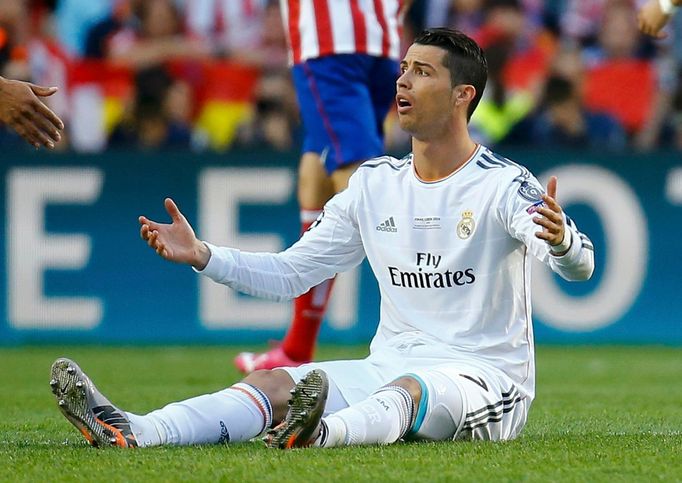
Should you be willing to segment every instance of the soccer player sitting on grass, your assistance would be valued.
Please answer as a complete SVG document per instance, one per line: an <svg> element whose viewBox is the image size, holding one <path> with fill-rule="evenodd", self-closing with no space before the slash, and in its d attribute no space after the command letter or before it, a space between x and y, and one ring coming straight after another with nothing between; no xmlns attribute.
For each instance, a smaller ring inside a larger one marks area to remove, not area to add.
<svg viewBox="0 0 682 483"><path fill-rule="evenodd" d="M468 134L468 121L482 95L486 80L486 62L480 47L463 33L447 29L429 29L418 35L401 64L396 97L400 126L413 136L412 153L400 160L386 156L365 162L352 177L348 188L330 200L314 226L295 245L280 253L250 253L198 241L191 226L170 198L164 202L173 223L161 224L140 216L142 238L164 259L190 265L200 273L240 291L277 300L295 297L338 272L352 268L368 257L381 291L380 321L367 358L361 360L329 361L255 372L227 389L168 405L143 416L122 411L104 397L73 360L59 359L53 364L51 386L63 413L94 445L136 446L177 445L246 441L264 433L267 445L280 448L394 443L403 438L430 440L471 439L504 440L515 438L523 429L534 394L534 347L530 308L530 252L567 280L588 280L593 270L593 245L564 213L556 200L557 179L551 177L546 193L527 169L475 143Z"/></svg>

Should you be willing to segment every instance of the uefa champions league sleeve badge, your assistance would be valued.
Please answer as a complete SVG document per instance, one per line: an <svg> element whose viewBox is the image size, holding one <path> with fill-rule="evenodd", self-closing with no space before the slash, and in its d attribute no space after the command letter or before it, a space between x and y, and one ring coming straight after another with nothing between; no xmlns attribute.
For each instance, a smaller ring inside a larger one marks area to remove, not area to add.
<svg viewBox="0 0 682 483"><path fill-rule="evenodd" d="M475 222L473 218L473 211L467 210L462 213L462 218L457 225L456 230L457 234L460 239L468 239L473 233L475 229Z"/></svg>

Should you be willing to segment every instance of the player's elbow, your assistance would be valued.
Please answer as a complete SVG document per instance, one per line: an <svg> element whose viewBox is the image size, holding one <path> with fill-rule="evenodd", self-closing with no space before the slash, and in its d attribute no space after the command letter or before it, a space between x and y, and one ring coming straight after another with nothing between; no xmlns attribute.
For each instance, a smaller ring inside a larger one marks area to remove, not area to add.
<svg viewBox="0 0 682 483"><path fill-rule="evenodd" d="M594 271L594 263L585 263L573 268L570 272L565 272L561 273L562 278L568 281L574 282L575 281L586 281L590 279Z"/></svg>
<svg viewBox="0 0 682 483"><path fill-rule="evenodd" d="M297 272L293 272L283 280L282 298L285 300L291 300L307 293L321 282L312 281L305 277L301 276L301 274Z"/></svg>
<svg viewBox="0 0 682 483"><path fill-rule="evenodd" d="M586 281L590 279L594 271L595 264L594 261L594 254L592 250L588 250L583 247L582 256L580 262L574 268L571 272L571 281Z"/></svg>
<svg viewBox="0 0 682 483"><path fill-rule="evenodd" d="M582 270L578 271L575 281L586 281L590 279L591 278L594 271L594 266L595 265L591 264L582 268Z"/></svg>
<svg viewBox="0 0 682 483"><path fill-rule="evenodd" d="M584 261L581 265L582 270L579 271L582 277L580 280L583 281L589 280L592 276L594 272L595 265L594 256L594 252L591 250L587 250L588 257L587 255Z"/></svg>

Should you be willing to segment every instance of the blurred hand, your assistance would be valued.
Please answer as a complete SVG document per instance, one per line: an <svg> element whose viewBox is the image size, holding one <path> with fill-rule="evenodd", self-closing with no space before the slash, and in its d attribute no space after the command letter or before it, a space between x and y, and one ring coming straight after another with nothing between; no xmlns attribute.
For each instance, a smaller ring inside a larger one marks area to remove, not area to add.
<svg viewBox="0 0 682 483"><path fill-rule="evenodd" d="M0 76L0 122L4 123L13 129L30 144L37 148L41 145L51 149L61 138L60 130L64 129L64 125L60 118L45 105L39 98L49 96L58 91L57 87L42 87L27 82L5 79Z"/></svg>
<svg viewBox="0 0 682 483"><path fill-rule="evenodd" d="M164 202L165 207L172 220L172 224L163 224L152 221L144 216L139 216L140 234L143 240L163 258L170 261L188 264L199 270L203 270L210 259L210 252L204 243L197 239L191 226L172 199L166 198Z"/></svg>
<svg viewBox="0 0 682 483"><path fill-rule="evenodd" d="M664 13L661 8L660 4L658 0L648 0L639 10L637 18L639 30L643 33L658 39L662 39L668 36L667 34L661 31L669 21L671 16Z"/></svg>
<svg viewBox="0 0 682 483"><path fill-rule="evenodd" d="M544 230L534 233L536 237L545 241L552 246L560 245L563 242L565 234L565 229L562 209L556 201L557 178L553 175L548 182L547 187L547 193L542 196L544 203L536 209L536 213L541 215L533 218L533 222L542 227Z"/></svg>

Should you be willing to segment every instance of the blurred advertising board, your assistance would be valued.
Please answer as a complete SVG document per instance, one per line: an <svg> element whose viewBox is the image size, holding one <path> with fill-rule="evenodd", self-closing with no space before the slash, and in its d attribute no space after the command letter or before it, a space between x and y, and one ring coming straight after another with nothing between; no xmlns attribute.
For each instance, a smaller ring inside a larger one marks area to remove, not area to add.
<svg viewBox="0 0 682 483"><path fill-rule="evenodd" d="M297 240L299 223L295 197L297 156L293 153L239 152L216 154L116 152L94 155L23 153L3 153L1 209L4 217L4 235L0 240L4 275L0 300L0 345L34 342L140 343L251 343L281 337L289 320L290 304L259 300L236 293L196 275L190 268L161 261L139 237L137 218L141 213L155 220L168 220L162 201L167 196L174 198L202 239L251 251L278 251ZM682 228L682 156L678 153L626 154L500 150L502 154L530 168L542 182L553 174L558 176L558 197L567 212L595 244L596 270L591 282L567 284L540 266L534 267L533 300L536 341L548 343L682 343L682 300L677 293L682 284L682 259L679 248ZM321 337L323 342L352 343L368 341L378 320L378 289L366 262L338 279Z"/></svg>

